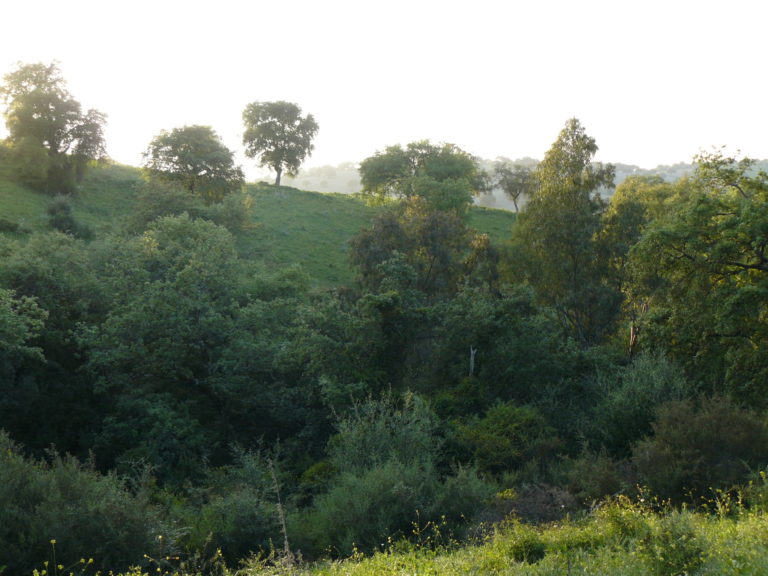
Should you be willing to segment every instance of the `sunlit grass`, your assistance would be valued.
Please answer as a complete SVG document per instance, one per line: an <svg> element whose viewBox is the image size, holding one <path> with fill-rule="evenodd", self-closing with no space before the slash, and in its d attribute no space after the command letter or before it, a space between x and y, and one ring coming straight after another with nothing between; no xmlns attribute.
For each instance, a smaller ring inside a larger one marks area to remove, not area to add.
<svg viewBox="0 0 768 576"><path fill-rule="evenodd" d="M369 224L381 207L371 206L355 196L302 191L291 188L250 184L246 188L254 198L252 223L234 232L242 258L261 260L277 267L299 264L318 287L325 288L352 283L355 274L349 264L349 243L351 238ZM73 218L98 236L120 227L130 216L136 205L137 192L142 180L140 169L114 164L92 166L71 201ZM0 172L0 219L6 221L6 228L18 228L18 231L0 230L18 237L33 231L48 229L46 210L52 200L51 196L30 191L14 184ZM475 207L470 211L469 224L480 232L487 233L496 243L508 239L515 216L511 212Z"/></svg>

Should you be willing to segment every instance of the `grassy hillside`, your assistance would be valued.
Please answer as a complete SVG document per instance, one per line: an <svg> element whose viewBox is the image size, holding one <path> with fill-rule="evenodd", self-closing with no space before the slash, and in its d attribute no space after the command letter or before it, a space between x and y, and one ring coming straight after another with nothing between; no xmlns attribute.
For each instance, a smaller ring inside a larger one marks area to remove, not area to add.
<svg viewBox="0 0 768 576"><path fill-rule="evenodd" d="M348 195L301 191L293 188L277 188L260 185L249 185L246 190L254 197L253 221L235 234L243 257L256 258L278 266L299 264L319 286L331 286L350 282L353 274L348 265L348 243L350 238L368 224L379 208L369 206L357 198ZM137 192L142 181L139 169L120 165L97 166L89 172L72 204L75 219L95 231L97 236L119 226L135 209ZM18 224L22 232L46 229L46 210L51 198L13 184L0 170L0 218L12 227ZM470 216L470 225L500 242L508 237L515 215L505 211L474 207Z"/></svg>

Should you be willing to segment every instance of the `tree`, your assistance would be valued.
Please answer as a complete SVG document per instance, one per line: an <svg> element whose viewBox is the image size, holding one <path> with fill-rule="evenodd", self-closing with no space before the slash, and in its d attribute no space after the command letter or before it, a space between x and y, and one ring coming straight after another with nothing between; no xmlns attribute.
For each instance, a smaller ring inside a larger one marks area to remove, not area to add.
<svg viewBox="0 0 768 576"><path fill-rule="evenodd" d="M66 84L56 64L47 65L39 63L22 65L4 77L4 85L0 87L0 94L6 107L5 116L9 139L21 168L16 174L27 184L49 193L70 192L75 182L82 178L87 161L107 158L103 133L106 117L103 113L92 109L83 113L79 102L72 97L66 88ZM39 173L29 174L29 159L34 150L44 152L37 157L46 162L37 164Z"/></svg>
<svg viewBox="0 0 768 576"><path fill-rule="evenodd" d="M426 200L428 208L464 212L471 203L473 195L486 189L485 175L478 167L476 159L453 144L434 145L425 140L409 143L405 149L398 145L391 146L362 161L360 165L360 171L363 195L382 201L389 197L404 199L420 197Z"/></svg>
<svg viewBox="0 0 768 576"><path fill-rule="evenodd" d="M619 293L605 282L604 262L600 259L596 239L605 205L599 195L599 187L613 185L614 166L591 163L597 149L594 139L588 136L578 120L570 119L533 174L535 190L519 218L513 234L521 258L520 267L524 277L533 285L543 303L554 308L577 341L584 345L595 344L609 334L618 311Z"/></svg>
<svg viewBox="0 0 768 576"><path fill-rule="evenodd" d="M741 399L765 406L765 383L768 376L768 306L768 174L754 171L752 160L731 158L715 152L698 156L695 177L679 185L676 196L667 201L664 215L656 219L630 253L633 295L647 301L647 309L639 319L641 346L662 348L702 382L719 390L725 382L729 391Z"/></svg>
<svg viewBox="0 0 768 576"><path fill-rule="evenodd" d="M250 158L259 158L259 166L268 167L276 173L275 185L279 186L284 171L290 176L296 176L300 166L313 150L312 140L320 128L312 115L302 116L300 107L296 104L283 101L274 102L254 102L246 106L242 116L245 126L243 142L246 147L246 155Z"/></svg>
<svg viewBox="0 0 768 576"><path fill-rule="evenodd" d="M167 183L177 183L190 193L198 195L210 203L221 201L226 194L240 189L244 182L244 176L240 167L234 165L234 154L226 147L212 128L207 126L193 125L162 132L152 140L144 154L144 166L149 179Z"/></svg>
<svg viewBox="0 0 768 576"><path fill-rule="evenodd" d="M523 198L530 196L533 190L534 181L533 176L533 172L531 168L518 164L512 164L509 160L501 159L494 162L493 185L501 189L512 201L516 212L519 212L519 201Z"/></svg>

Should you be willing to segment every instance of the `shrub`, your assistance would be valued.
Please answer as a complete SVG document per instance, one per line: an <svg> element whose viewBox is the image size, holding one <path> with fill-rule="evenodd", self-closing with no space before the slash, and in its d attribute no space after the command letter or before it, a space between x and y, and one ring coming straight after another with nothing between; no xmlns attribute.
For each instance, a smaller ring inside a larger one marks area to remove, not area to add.
<svg viewBox="0 0 768 576"><path fill-rule="evenodd" d="M688 387L681 369L662 355L644 353L635 358L631 365L600 376L602 398L596 407L592 425L593 435L597 445L605 448L612 457L625 458L631 454L631 445L651 433L656 410L663 403L684 398Z"/></svg>
<svg viewBox="0 0 768 576"><path fill-rule="evenodd" d="M575 459L564 459L564 463L567 468L565 473L568 490L583 504L591 504L608 496L617 494L633 484L630 482L629 465L627 461L615 461L604 453L592 453L586 452Z"/></svg>
<svg viewBox="0 0 768 576"><path fill-rule="evenodd" d="M10 574L30 573L34 567L50 556L51 542L55 541L56 558L63 564L75 563L78 559L93 557L96 567L104 570L125 568L141 563L143 554L158 555L168 552L165 543L173 543L156 510L150 503L145 490L140 488L131 494L123 482L114 475L104 476L73 458L51 454L48 461L27 460L4 432L0 432L0 555Z"/></svg>
<svg viewBox="0 0 768 576"><path fill-rule="evenodd" d="M437 433L437 418L422 398L408 393L400 400L390 394L354 406L338 424L339 433L329 443L330 463L337 474L328 480L328 491L315 497L314 506L303 514L294 516L290 532L299 535L299 547L316 553L329 550L335 553L350 554L357 548L368 551L377 549L391 537L410 537L413 523L446 523L449 530L454 530L464 522L464 517L479 509L481 502L492 493L492 487L477 476L475 469L461 467L445 477L439 473L441 439Z"/></svg>
<svg viewBox="0 0 768 576"><path fill-rule="evenodd" d="M528 406L519 406L511 402L493 405L482 418L476 418L468 423L456 425L455 439L460 449L471 459L475 460L481 470L495 474L510 470L536 458L541 459L551 455L558 444L553 430L535 408Z"/></svg>
<svg viewBox="0 0 768 576"><path fill-rule="evenodd" d="M654 436L638 443L633 449L633 459L641 480L659 497L682 501L689 497L704 497L709 490L727 488L744 481L750 469L756 469L768 461L768 428L765 421L750 411L739 408L726 398L717 397L703 400L698 408L689 400L670 402L661 406L654 427Z"/></svg>
<svg viewBox="0 0 768 576"><path fill-rule="evenodd" d="M695 530L693 513L687 511L672 511L659 517L650 534L643 542L640 547L650 559L652 574L660 576L672 576L692 574L705 562L705 546L698 538Z"/></svg>
<svg viewBox="0 0 768 576"><path fill-rule="evenodd" d="M88 239L93 238L93 232L88 227L81 224L76 221L73 214L69 198L67 196L59 195L52 199L47 209L48 225L53 229L77 237Z"/></svg>

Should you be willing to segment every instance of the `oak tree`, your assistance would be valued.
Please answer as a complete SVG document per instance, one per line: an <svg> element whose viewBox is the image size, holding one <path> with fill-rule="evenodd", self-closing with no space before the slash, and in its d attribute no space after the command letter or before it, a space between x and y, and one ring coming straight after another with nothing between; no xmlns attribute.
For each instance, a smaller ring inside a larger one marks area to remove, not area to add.
<svg viewBox="0 0 768 576"><path fill-rule="evenodd" d="M317 133L319 127L311 113L303 117L301 109L297 104L282 101L273 102L253 102L246 107L243 113L244 128L243 143L246 147L246 156L259 159L259 165L273 170L276 174L275 186L280 186L281 177L284 172L291 176L295 176L303 162L313 151L313 139Z"/></svg>
<svg viewBox="0 0 768 576"><path fill-rule="evenodd" d="M240 189L244 182L244 176L241 168L235 165L233 152L224 145L214 130L208 126L193 125L162 132L152 140L144 154L144 168L149 179L167 183L177 183L190 193L200 196L208 202L220 202L226 194Z"/></svg>
<svg viewBox="0 0 768 576"><path fill-rule="evenodd" d="M81 179L88 161L107 158L103 129L107 117L101 112L91 109L84 113L80 103L71 97L57 64L32 64L20 64L18 69L4 76L4 83L0 88L0 95L6 108L5 117L17 176L23 183L49 193L71 193L76 181Z"/></svg>

